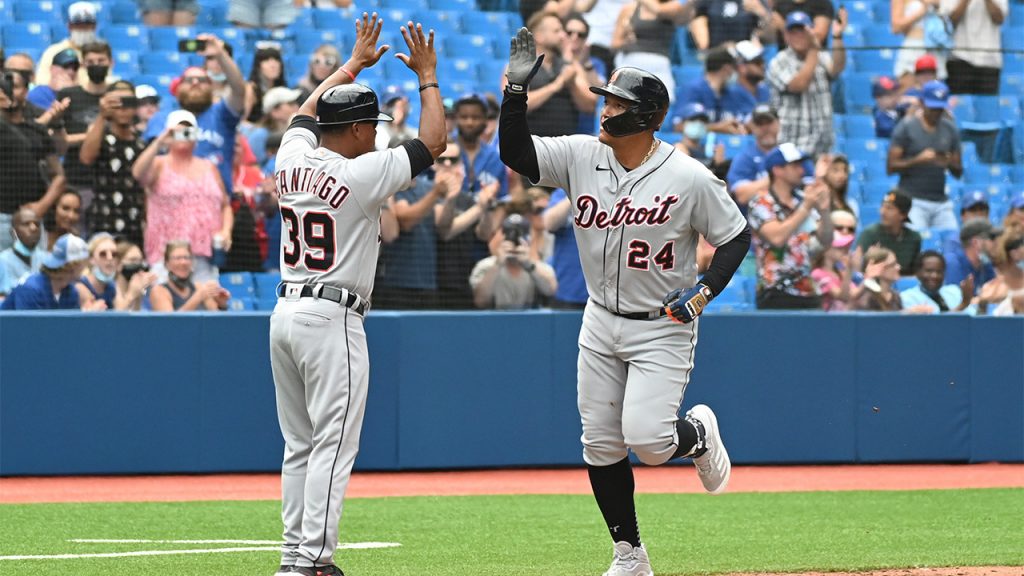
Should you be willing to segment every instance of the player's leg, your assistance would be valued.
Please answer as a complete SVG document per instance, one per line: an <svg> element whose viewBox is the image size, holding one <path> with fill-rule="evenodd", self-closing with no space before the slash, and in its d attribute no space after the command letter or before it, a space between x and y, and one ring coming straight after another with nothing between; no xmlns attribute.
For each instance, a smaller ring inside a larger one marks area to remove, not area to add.
<svg viewBox="0 0 1024 576"><path fill-rule="evenodd" d="M306 480L303 523L299 565L331 565L338 540L338 525L342 510L342 502L357 451L364 413L369 371L367 347L361 317L350 309L325 300L308 303L305 310L296 314L293 329L296 340L302 343L302 351L297 351L297 362L306 383L306 401L313 427L312 448Z"/></svg>
<svg viewBox="0 0 1024 576"><path fill-rule="evenodd" d="M298 551L302 536L302 523L307 464L312 446L313 428L306 409L305 390L301 375L292 356L293 341L291 337L292 313L297 303L279 303L271 317L271 364L275 385L278 418L285 443L285 448L282 466L282 519L284 526L282 556L282 566L293 566L298 558Z"/></svg>

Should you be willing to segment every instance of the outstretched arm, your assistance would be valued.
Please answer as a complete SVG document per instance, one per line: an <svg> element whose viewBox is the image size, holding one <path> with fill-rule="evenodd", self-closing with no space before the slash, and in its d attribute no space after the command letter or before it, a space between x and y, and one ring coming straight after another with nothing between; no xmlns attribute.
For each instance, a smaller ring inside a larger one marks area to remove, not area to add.
<svg viewBox="0 0 1024 576"><path fill-rule="evenodd" d="M535 182L539 180L540 174L536 153L527 122L527 93L529 82L536 73L543 60L543 55L537 56L533 35L524 26L511 41L510 61L506 70L507 84L505 89L499 120L499 137L501 161L517 172L525 175Z"/></svg>

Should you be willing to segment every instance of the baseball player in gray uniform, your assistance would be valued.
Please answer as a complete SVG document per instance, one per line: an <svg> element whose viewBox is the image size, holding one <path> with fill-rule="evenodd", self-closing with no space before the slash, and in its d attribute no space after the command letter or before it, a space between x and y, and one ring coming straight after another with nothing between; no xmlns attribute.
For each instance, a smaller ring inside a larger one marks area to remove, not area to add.
<svg viewBox="0 0 1024 576"><path fill-rule="evenodd" d="M410 22L401 29L409 53L396 55L419 77L421 108L419 137L391 150L375 151L377 121L391 121L391 117L380 113L376 94L364 85L352 83L361 70L376 63L389 47L376 47L383 21L365 14L356 24L357 36L350 59L308 97L283 137L276 164L277 191L283 224L281 254L282 283L270 327L271 361L276 390L279 422L286 443L282 469L282 510L284 545L279 573L312 576L342 575L334 563L343 498L358 449L368 385L368 357L363 322L370 298L378 254L381 209L388 199L432 163L445 149L445 120L437 80L433 31L426 37L421 27Z"/></svg>
<svg viewBox="0 0 1024 576"><path fill-rule="evenodd" d="M692 457L705 489L714 495L725 490L732 468L713 411L705 405L694 406L682 419L678 415L693 364L699 316L706 304L725 287L748 251L751 235L748 225L721 182L700 163L654 137L668 110L669 94L657 76L636 68L618 68L604 85L590 90L604 97L599 137L581 135L547 138L531 136L527 122L527 88L543 57L537 58L532 35L523 27L513 39L499 126L501 158L505 164L539 185L564 188L572 203L576 239L589 295L579 339L578 374L578 406L581 417L583 453L595 497L614 542L613 561L605 576L653 576L651 565L639 535L633 496L634 479L627 451L631 450L644 464L659 465L678 457ZM698 280L695 253L700 235L717 248L707 272Z"/></svg>

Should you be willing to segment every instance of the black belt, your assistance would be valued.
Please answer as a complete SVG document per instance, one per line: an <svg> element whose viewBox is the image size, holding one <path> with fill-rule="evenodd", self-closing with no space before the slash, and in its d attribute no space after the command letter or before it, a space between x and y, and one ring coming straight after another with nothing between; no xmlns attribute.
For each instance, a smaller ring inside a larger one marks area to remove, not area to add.
<svg viewBox="0 0 1024 576"><path fill-rule="evenodd" d="M368 309L368 302L353 292L347 290L325 285L307 285L302 286L298 297L310 297L321 298L341 304L361 315L364 315ZM287 284L283 282L277 286L277 296L284 297Z"/></svg>
<svg viewBox="0 0 1024 576"><path fill-rule="evenodd" d="M656 310L648 312L622 313L616 312L602 306L595 301L591 300L597 306L616 316L633 320L651 320L663 317L667 315L666 308L662 307Z"/></svg>

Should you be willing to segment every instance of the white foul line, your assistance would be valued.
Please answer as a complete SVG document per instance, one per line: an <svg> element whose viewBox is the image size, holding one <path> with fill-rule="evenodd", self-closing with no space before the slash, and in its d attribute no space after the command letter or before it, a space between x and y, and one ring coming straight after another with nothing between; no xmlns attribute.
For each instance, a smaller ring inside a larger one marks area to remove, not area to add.
<svg viewBox="0 0 1024 576"><path fill-rule="evenodd" d="M249 552L268 551L279 551L281 543L277 541L245 540L154 540L132 539L73 539L68 542L81 543L163 543L194 544L205 543L268 544L270 545L223 548L175 550L152 550L125 552L74 554L32 555L18 555L0 556L0 560L42 560L96 558L107 558L149 556ZM345 543L339 544L338 549L369 549L399 547L401 543L375 542L363 542L359 543Z"/></svg>

